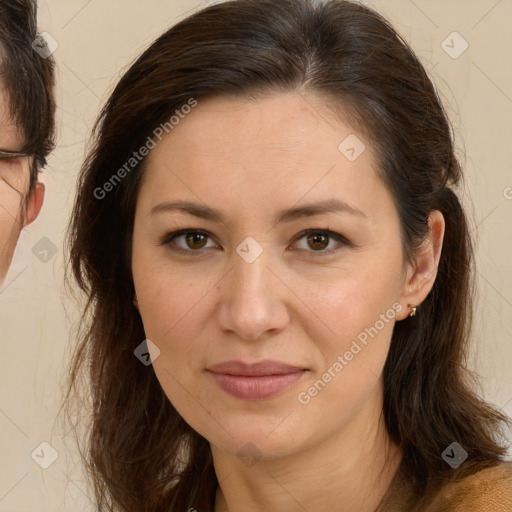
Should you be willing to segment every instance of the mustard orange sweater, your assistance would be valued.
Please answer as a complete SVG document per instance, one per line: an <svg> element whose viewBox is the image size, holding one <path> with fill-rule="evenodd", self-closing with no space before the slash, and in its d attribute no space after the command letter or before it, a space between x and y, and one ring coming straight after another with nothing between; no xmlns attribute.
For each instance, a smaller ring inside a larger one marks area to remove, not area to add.
<svg viewBox="0 0 512 512"><path fill-rule="evenodd" d="M503 462L460 479L456 478L451 479L441 486L437 494L429 499L427 503L420 506L415 505L416 498L414 490L402 466L398 470L382 503L377 512L512 512L512 461L510 462Z"/></svg>

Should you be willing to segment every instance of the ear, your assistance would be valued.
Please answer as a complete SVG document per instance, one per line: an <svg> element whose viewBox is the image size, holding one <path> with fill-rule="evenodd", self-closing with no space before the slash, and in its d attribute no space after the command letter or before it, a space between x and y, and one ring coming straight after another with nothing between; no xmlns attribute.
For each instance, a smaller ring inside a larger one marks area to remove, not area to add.
<svg viewBox="0 0 512 512"><path fill-rule="evenodd" d="M29 193L26 204L24 215L23 225L25 226L31 223L36 219L39 214L42 207L44 201L45 191L45 185L41 182L37 182L34 189Z"/></svg>
<svg viewBox="0 0 512 512"><path fill-rule="evenodd" d="M418 306L423 302L430 292L436 279L443 242L445 229L445 223L444 218L441 212L437 210L430 211L428 220L429 226L429 233L421 246L417 251L414 265L407 270L407 276L402 289L402 293L398 300L401 304L405 306L396 316L397 321L405 319L411 312L413 306Z"/></svg>

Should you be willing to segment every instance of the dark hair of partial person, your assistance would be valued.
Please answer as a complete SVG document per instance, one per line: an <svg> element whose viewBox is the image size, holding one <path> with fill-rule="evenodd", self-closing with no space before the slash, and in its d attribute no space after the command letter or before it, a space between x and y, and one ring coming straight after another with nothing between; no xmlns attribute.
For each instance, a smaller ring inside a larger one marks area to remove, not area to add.
<svg viewBox="0 0 512 512"><path fill-rule="evenodd" d="M0 0L0 86L6 96L9 113L24 137L24 144L22 148L15 148L21 152L35 156L30 182L31 190L37 181L37 173L54 147L55 127L54 69L55 65L53 57L42 58L33 48L32 44L37 37L37 2L33 0Z"/></svg>
<svg viewBox="0 0 512 512"><path fill-rule="evenodd" d="M101 200L94 193L140 148L155 129L191 98L250 98L284 92L321 95L367 137L378 159L380 177L393 195L399 214L404 260L410 263L428 232L428 213L437 208L445 218L445 235L436 282L415 316L396 323L384 371L384 418L391 438L403 449L406 474L416 484L418 503L437 487L443 479L474 472L502 461L506 452L504 431L509 418L479 397L474 386L478 381L465 365L471 330L474 293L474 258L467 218L455 190L462 178L461 166L455 154L453 131L439 97L422 64L405 41L380 14L360 4L339 0L239 0L213 5L193 14L164 33L135 61L116 86L95 125L91 147L80 174L77 193L67 236L69 255L66 284L75 280L86 299L64 405L71 420L73 407L91 406L92 421L82 452L100 510L155 511L213 510L217 483L209 443L186 423L166 396L151 366L145 367L134 355L134 349L146 338L141 319L133 305L134 287L131 268L132 236L137 195L144 170L145 159ZM456 472L442 459L442 452L456 440L470 456Z"/></svg>

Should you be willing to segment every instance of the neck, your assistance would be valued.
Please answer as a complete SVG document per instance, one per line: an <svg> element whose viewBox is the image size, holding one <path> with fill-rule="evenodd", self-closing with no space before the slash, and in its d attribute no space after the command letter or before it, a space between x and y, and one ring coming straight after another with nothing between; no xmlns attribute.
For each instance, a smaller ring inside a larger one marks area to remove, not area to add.
<svg viewBox="0 0 512 512"><path fill-rule="evenodd" d="M247 467L234 455L212 445L213 461L219 485L216 496L215 512L257 511L322 512L326 510L370 512L376 511L390 485L401 461L402 453L398 446L389 438L382 414L382 393L376 393L376 397L369 400L355 418L340 431L319 442L281 458L262 458L253 466Z"/></svg>

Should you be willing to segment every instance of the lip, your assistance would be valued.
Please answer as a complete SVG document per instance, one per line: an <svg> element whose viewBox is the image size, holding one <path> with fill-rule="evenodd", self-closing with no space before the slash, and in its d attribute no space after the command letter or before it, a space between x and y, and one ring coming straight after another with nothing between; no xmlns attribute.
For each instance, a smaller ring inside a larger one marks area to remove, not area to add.
<svg viewBox="0 0 512 512"><path fill-rule="evenodd" d="M265 360L254 363L244 363L240 361L229 361L215 365L207 369L221 389L227 393L240 399L253 400L261 400L277 395L295 384L305 374L306 369L277 361Z"/></svg>
<svg viewBox="0 0 512 512"><path fill-rule="evenodd" d="M236 360L227 361L210 367L207 369L212 372L223 374L239 376L263 376L287 374L303 370L306 368L290 365L286 363L267 359L253 363L246 363Z"/></svg>

